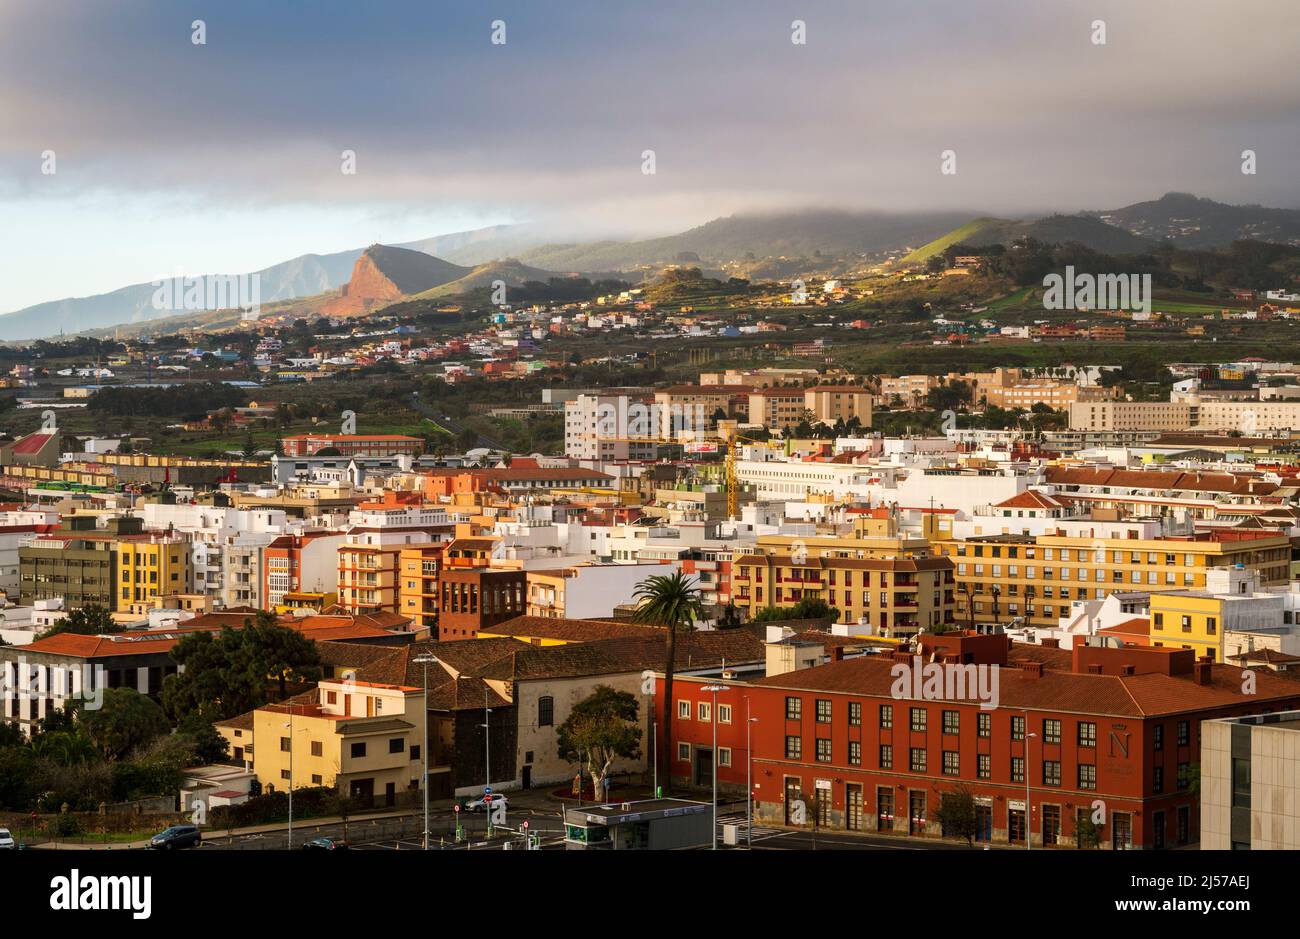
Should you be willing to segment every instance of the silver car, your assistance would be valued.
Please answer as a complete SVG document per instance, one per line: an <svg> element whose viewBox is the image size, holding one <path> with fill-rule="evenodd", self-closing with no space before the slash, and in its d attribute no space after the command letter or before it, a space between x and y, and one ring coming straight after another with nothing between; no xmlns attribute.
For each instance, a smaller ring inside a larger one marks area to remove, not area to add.
<svg viewBox="0 0 1300 939"><path fill-rule="evenodd" d="M16 848L16 843L9 830L4 828L0 828L0 850Z"/></svg>

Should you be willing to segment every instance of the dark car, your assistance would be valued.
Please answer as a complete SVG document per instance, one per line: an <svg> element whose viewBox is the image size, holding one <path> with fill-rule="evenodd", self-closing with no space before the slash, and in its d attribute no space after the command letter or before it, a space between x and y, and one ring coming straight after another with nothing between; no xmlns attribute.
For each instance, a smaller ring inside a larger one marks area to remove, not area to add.
<svg viewBox="0 0 1300 939"><path fill-rule="evenodd" d="M149 842L149 847L153 849L168 850L191 847L198 847L202 842L202 836L198 827L194 825L184 824L170 827L152 838Z"/></svg>
<svg viewBox="0 0 1300 939"><path fill-rule="evenodd" d="M303 843L302 850L337 850L350 848L350 844L346 841L337 837L320 837Z"/></svg>

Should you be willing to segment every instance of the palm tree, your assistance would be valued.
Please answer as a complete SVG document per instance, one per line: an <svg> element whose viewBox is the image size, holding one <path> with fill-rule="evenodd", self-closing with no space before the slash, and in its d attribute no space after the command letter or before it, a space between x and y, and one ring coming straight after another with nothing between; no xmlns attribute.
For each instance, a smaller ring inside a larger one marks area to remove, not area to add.
<svg viewBox="0 0 1300 939"><path fill-rule="evenodd" d="M666 771L663 776L665 794L671 796L673 683L676 639L679 632L693 631L695 621L704 617L701 596L695 579L686 577L680 570L671 575L651 576L637 585L634 595L641 603L634 617L636 621L665 628L666 659L664 689L663 724L663 753L670 755L665 759Z"/></svg>

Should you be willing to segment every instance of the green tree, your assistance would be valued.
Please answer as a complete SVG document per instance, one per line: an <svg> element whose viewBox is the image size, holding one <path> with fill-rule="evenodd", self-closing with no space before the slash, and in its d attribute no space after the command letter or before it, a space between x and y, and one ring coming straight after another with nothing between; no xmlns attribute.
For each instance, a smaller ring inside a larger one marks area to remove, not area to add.
<svg viewBox="0 0 1300 939"><path fill-rule="evenodd" d="M943 833L948 836L964 838L972 846L978 830L975 798L970 790L962 785L952 790L942 792L936 814L936 819L940 822Z"/></svg>
<svg viewBox="0 0 1300 939"><path fill-rule="evenodd" d="M703 618L703 604L696 580L678 571L671 575L652 576L638 584L634 594L640 604L633 619L640 622L665 628L665 675L664 690L663 753L672 754L672 732L673 684L677 635L692 631L696 621ZM666 795L672 792L671 761L668 761L668 771L664 774Z"/></svg>
<svg viewBox="0 0 1300 939"><path fill-rule="evenodd" d="M57 622L40 636L44 638L61 633L69 633L89 635L121 632L123 627L116 622L107 608L96 604L88 604L87 606L71 610L65 618Z"/></svg>
<svg viewBox="0 0 1300 939"><path fill-rule="evenodd" d="M591 695L576 704L569 716L557 730L558 756L570 762L581 762L584 756L597 801L604 799L605 779L616 758L637 759L640 755L641 730L638 721L639 706L635 695L600 684Z"/></svg>
<svg viewBox="0 0 1300 939"><path fill-rule="evenodd" d="M226 761L229 755L229 741L217 731L211 721L207 719L198 711L190 711L180 722L177 728L177 734L187 740L193 748L196 759L201 763L208 764Z"/></svg>
<svg viewBox="0 0 1300 939"><path fill-rule="evenodd" d="M111 688L104 691L102 705L98 708L81 710L79 717L79 723L102 756L110 760L122 758L136 749L145 746L169 731L169 724L163 709L149 697L129 688Z"/></svg>

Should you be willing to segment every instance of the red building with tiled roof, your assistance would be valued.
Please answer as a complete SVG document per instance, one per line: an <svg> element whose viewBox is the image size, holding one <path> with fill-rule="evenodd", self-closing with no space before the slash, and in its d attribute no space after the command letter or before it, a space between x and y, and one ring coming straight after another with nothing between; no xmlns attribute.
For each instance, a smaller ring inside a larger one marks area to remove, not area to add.
<svg viewBox="0 0 1300 939"><path fill-rule="evenodd" d="M1263 671L1255 673L1252 694L1240 668L1196 660L1191 649L1077 646L1071 651L1014 645L1005 636L923 635L920 664L906 653L849 657L832 648L832 662L747 683L730 680L716 698L703 688L717 679L678 675L668 713L673 721L671 753L664 754L676 779L709 784L714 763L712 706L717 706L719 784L744 792L747 765L746 732L752 730L752 787L756 817L765 824L796 826L802 801L807 825L849 831L881 831L918 837L941 835L937 812L941 794L963 788L974 796L979 840L1024 845L1027 798L1030 804L1028 827L1035 846L1074 846L1083 819L1099 820L1095 833L1106 848L1159 848L1194 843L1200 836L1195 774L1200 760L1200 723L1208 719L1290 709L1300 704L1300 683ZM898 680L918 665L985 666L986 685L997 688L996 699L938 693L907 696ZM658 720L665 721L661 679Z"/></svg>

